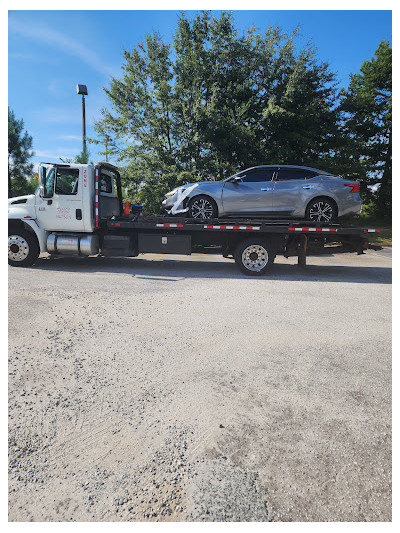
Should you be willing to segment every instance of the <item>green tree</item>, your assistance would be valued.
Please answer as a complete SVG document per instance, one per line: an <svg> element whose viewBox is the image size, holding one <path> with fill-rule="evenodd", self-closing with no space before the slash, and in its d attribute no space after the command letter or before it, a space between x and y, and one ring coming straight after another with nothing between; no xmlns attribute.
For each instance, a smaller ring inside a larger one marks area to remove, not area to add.
<svg viewBox="0 0 400 533"><path fill-rule="evenodd" d="M8 107L8 197L19 195L23 195L29 193L29 187L27 177L33 171L33 165L29 160L34 154L32 150L32 137L24 129L24 124L23 119L18 120L12 110Z"/></svg>
<svg viewBox="0 0 400 533"><path fill-rule="evenodd" d="M347 159L347 169L355 178L358 172L364 183L364 189L370 183L380 183L376 200L376 214L387 219L391 219L392 199L392 50L390 44L386 41L381 41L372 59L363 63L359 73L352 74L348 90L342 92L342 102L341 109L344 115L343 137L347 140L341 152L342 159Z"/></svg>
<svg viewBox="0 0 400 533"><path fill-rule="evenodd" d="M89 163L89 159L90 153L87 148L86 146L85 146L80 154L77 155L74 162L77 164L87 164Z"/></svg>
<svg viewBox="0 0 400 533"><path fill-rule="evenodd" d="M93 144L100 145L104 146L104 151L97 152L101 155L105 155L105 161L108 162L111 155L116 153L118 151L118 147L113 138L110 134L106 126L100 122L95 125L95 130L97 134L98 138L96 139L91 138L87 138L87 142Z"/></svg>
<svg viewBox="0 0 400 533"><path fill-rule="evenodd" d="M75 158L59 158L63 163L68 164L88 164L89 162L90 153L86 146L80 154L76 155Z"/></svg>
<svg viewBox="0 0 400 533"><path fill-rule="evenodd" d="M103 138L105 133L114 141L108 153L127 169L122 172L126 191L133 195L132 200L142 202L149 212L158 212L163 193L183 182L225 178L240 169L259 164L276 163L301 163L311 165L330 157L338 118L335 102L337 94L334 78L326 63L319 62L311 43L297 52L295 45L297 30L287 37L279 28L271 27L264 33L258 33L253 27L241 36L235 28L232 14L224 12L218 17L202 11L190 19L183 12L179 17L172 45L165 44L159 34L148 35L144 42L132 51L125 51L121 79L112 78L110 87L105 89L111 105L110 110L104 108L102 120L95 125Z"/></svg>

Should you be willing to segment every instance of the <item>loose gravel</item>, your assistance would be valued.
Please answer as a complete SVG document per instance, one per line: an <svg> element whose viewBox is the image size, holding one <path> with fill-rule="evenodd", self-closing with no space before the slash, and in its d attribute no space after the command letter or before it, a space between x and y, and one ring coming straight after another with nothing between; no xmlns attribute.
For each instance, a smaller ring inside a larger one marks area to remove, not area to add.
<svg viewBox="0 0 400 533"><path fill-rule="evenodd" d="M312 258L305 272L299 271L292 260L277 259L276 267L267 277L251 279L241 274L231 261L212 256L187 258L151 256L135 259L109 259L41 258L33 269L9 268L9 521L389 521L391 517L391 255L375 252L367 255Z"/></svg>

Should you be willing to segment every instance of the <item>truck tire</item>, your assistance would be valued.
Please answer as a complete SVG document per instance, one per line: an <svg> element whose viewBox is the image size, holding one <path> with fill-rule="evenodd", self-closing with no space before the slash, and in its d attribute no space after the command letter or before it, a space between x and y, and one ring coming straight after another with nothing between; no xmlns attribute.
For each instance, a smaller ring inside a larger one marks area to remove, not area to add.
<svg viewBox="0 0 400 533"><path fill-rule="evenodd" d="M243 272L247 275L253 276L262 275L269 269L271 268L275 258L275 251L272 245L263 239L255 238L249 238L239 243L234 252L234 258L236 263Z"/></svg>
<svg viewBox="0 0 400 533"><path fill-rule="evenodd" d="M8 234L8 264L12 266L21 267L27 267L32 265L36 261L40 254L40 250L36 235L24 229L18 229L9 229Z"/></svg>

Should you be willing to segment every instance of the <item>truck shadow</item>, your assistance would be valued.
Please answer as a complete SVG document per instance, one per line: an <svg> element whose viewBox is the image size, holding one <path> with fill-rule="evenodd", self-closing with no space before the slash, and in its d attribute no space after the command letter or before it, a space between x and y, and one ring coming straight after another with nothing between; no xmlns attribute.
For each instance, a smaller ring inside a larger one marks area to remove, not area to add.
<svg viewBox="0 0 400 533"><path fill-rule="evenodd" d="M313 281L392 284L392 271L391 267L319 265L312 264L313 258L308 259L309 263L304 270L293 264L276 262L266 275L250 277L243 274L232 260L213 257L212 261L202 260L196 260L193 256L189 259L165 259L165 256L155 256L143 258L68 257L64 256L39 258L32 269L60 272L127 274L137 278L150 279L156 281L178 281L189 278L212 278L265 280L290 281Z"/></svg>

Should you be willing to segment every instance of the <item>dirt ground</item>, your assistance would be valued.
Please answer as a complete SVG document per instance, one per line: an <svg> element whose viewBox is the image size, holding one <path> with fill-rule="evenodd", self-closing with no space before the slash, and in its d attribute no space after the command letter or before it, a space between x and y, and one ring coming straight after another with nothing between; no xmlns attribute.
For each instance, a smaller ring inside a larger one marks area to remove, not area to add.
<svg viewBox="0 0 400 533"><path fill-rule="evenodd" d="M242 275L232 261L218 257L193 255L189 258L152 256L134 259L75 258L41 258L32 269L9 268L9 521L390 521L391 514L391 250L357 255L311 258L305 272L298 269L292 260L279 259L268 276L253 279Z"/></svg>

